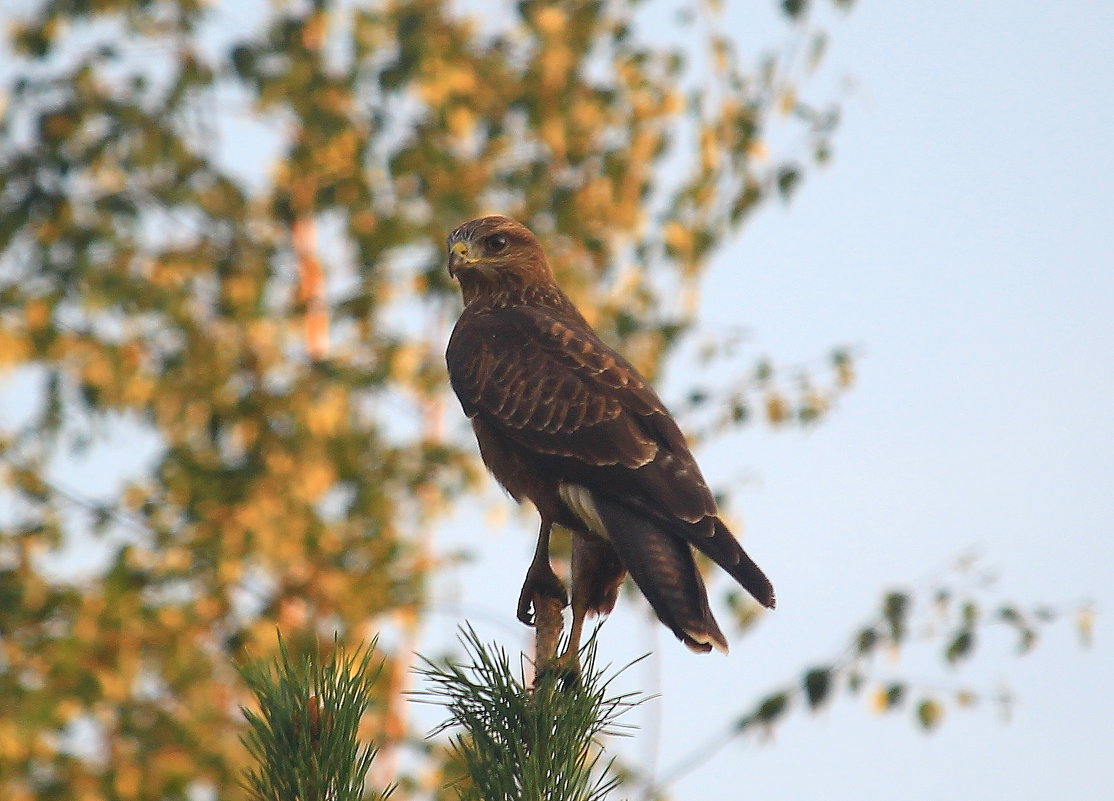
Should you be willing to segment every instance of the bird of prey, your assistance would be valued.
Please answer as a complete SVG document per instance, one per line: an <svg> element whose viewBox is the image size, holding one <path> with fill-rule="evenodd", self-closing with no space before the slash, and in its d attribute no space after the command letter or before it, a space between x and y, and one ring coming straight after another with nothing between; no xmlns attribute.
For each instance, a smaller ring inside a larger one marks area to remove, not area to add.
<svg viewBox="0 0 1114 801"><path fill-rule="evenodd" d="M653 389L628 361L603 342L558 286L538 239L524 225L504 216L487 216L462 224L448 236L448 271L461 287L464 309L449 340L446 357L451 384L472 426L486 467L515 500L531 500L541 517L537 546L518 601L518 618L531 626L539 597L569 600L549 561L549 538L554 523L572 533L571 586L572 622L569 646L558 660L574 667L585 615L611 612L623 577L629 573L660 619L685 645L696 652L727 651L727 642L709 607L705 586L694 559L693 547L711 558L766 608L775 606L774 588L718 516L717 505L678 426Z"/></svg>

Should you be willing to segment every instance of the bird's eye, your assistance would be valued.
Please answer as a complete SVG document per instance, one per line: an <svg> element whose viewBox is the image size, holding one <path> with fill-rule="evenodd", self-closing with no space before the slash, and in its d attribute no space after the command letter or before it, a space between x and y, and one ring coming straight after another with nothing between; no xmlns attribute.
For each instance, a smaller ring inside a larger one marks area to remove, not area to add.
<svg viewBox="0 0 1114 801"><path fill-rule="evenodd" d="M508 244L505 235L496 233L486 238L486 244L487 250L491 253L498 253L504 250Z"/></svg>

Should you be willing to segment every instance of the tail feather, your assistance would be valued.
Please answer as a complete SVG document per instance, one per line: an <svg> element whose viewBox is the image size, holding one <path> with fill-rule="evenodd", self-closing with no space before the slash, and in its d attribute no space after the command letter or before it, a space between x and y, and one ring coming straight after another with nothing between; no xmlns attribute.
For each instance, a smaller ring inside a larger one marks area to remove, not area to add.
<svg viewBox="0 0 1114 801"><path fill-rule="evenodd" d="M769 579L744 550L736 538L719 518L705 518L693 524L673 517L667 522L648 506L643 504L637 506L644 516L658 520L673 533L698 549L728 573L762 605L771 609L776 605L775 591Z"/></svg>
<svg viewBox="0 0 1114 801"><path fill-rule="evenodd" d="M706 590L688 543L663 527L660 522L614 501L604 498L595 498L595 507L616 552L659 618L687 646L694 651L707 652L714 647L724 652L728 650L727 642L709 607Z"/></svg>
<svg viewBox="0 0 1114 801"><path fill-rule="evenodd" d="M776 606L776 596L772 584L765 574L749 556L720 519L716 518L714 536L710 538L701 536L687 537L688 541L714 561L730 575L762 605L771 609Z"/></svg>

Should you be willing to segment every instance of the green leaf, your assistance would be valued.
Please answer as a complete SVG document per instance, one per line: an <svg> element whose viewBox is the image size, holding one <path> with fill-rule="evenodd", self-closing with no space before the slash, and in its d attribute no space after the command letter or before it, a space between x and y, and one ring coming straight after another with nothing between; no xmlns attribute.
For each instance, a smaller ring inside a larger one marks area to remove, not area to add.
<svg viewBox="0 0 1114 801"><path fill-rule="evenodd" d="M929 699L921 702L917 708L917 720L923 729L930 731L938 726L941 721L943 714L943 706L934 700Z"/></svg>
<svg viewBox="0 0 1114 801"><path fill-rule="evenodd" d="M791 165L780 168L777 173L776 180L776 184L779 194L784 201L790 200L793 194L798 187L803 176L799 168Z"/></svg>
<svg viewBox="0 0 1114 801"><path fill-rule="evenodd" d="M970 629L961 629L949 643L946 649L945 654L947 661L954 664L969 655L974 645L974 632Z"/></svg>
<svg viewBox="0 0 1114 801"><path fill-rule="evenodd" d="M551 673L540 677L533 689L512 669L510 657L502 648L481 642L472 628L464 628L459 636L468 660L437 663L422 657L423 665L416 670L433 688L418 694L418 700L446 705L450 715L434 732L453 731L452 747L467 769L471 783L460 790L461 801L520 798L559 801L601 801L620 781L611 769L613 760L605 760L599 741L600 735L622 733L628 728L618 722L619 717L642 700L635 694L612 695L608 688L615 675L608 676L595 664L596 643L593 637L581 648L579 679L570 683Z"/></svg>
<svg viewBox="0 0 1114 801"><path fill-rule="evenodd" d="M968 601L963 604L961 613L964 625L968 627L974 626L978 619L980 610L978 605L972 601Z"/></svg>
<svg viewBox="0 0 1114 801"><path fill-rule="evenodd" d="M904 698L906 693L906 685L902 683L892 683L885 689L886 707L891 709L900 705Z"/></svg>
<svg viewBox="0 0 1114 801"><path fill-rule="evenodd" d="M799 18L808 8L809 4L809 0L782 0L782 9L786 15L793 19Z"/></svg>
<svg viewBox="0 0 1114 801"><path fill-rule="evenodd" d="M876 630L872 628L864 628L857 634L855 647L857 654L862 655L869 654L874 648L879 640L879 636Z"/></svg>
<svg viewBox="0 0 1114 801"><path fill-rule="evenodd" d="M891 592L885 596L883 604L883 615L889 626L891 640L898 645L903 639L906 629L906 622L910 605L910 599L907 593L900 592Z"/></svg>
<svg viewBox="0 0 1114 801"><path fill-rule="evenodd" d="M806 673L803 682L803 686L809 708L815 710L822 705L829 695L832 684L832 668L814 668Z"/></svg>
<svg viewBox="0 0 1114 801"><path fill-rule="evenodd" d="M363 801L366 776L376 752L372 745L359 745L358 732L363 715L372 702L374 685L383 665L374 659L375 642L350 653L334 638L332 653L325 655L315 639L313 648L300 660L294 660L280 635L280 653L276 660L250 662L239 668L242 677L257 699L259 711L241 708L250 728L241 738L256 764L245 771L243 784L256 801L318 798L336 801ZM378 798L390 795L388 790Z"/></svg>
<svg viewBox="0 0 1114 801"><path fill-rule="evenodd" d="M755 720L764 724L769 725L773 723L784 714L788 707L788 694L783 692L769 696L761 702L754 714Z"/></svg>

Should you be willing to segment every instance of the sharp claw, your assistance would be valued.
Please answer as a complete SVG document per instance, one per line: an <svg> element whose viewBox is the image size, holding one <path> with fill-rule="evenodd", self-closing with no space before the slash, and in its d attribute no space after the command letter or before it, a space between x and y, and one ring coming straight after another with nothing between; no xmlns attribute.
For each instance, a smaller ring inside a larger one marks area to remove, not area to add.
<svg viewBox="0 0 1114 801"><path fill-rule="evenodd" d="M538 575L531 571L527 576L519 596L517 611L517 618L527 626L533 626L535 622L534 599L539 596L559 599L563 605L568 606L568 598L564 586L558 577L553 573Z"/></svg>
<svg viewBox="0 0 1114 801"><path fill-rule="evenodd" d="M528 600L524 603L520 600L517 612L517 618L523 623L528 626L533 626L534 622L534 616L531 610L532 603Z"/></svg>
<svg viewBox="0 0 1114 801"><path fill-rule="evenodd" d="M533 684L535 689L546 681L553 679L559 688L566 692L578 688L581 682L579 666L575 664L571 665L566 664L560 659L540 669Z"/></svg>

